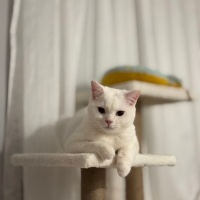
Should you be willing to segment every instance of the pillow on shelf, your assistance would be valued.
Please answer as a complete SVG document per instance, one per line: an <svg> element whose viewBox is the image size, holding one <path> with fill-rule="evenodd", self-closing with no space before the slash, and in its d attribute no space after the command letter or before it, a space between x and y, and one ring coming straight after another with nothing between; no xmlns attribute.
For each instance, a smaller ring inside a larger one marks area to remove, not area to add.
<svg viewBox="0 0 200 200"><path fill-rule="evenodd" d="M162 73L156 70L153 70L149 68L140 66L117 66L119 67L115 67L110 70L106 72L102 79L101 83L106 86L107 86L124 82L136 80L146 82L162 85L165 85L177 87L182 87L182 81L177 77L173 75L165 75Z"/></svg>

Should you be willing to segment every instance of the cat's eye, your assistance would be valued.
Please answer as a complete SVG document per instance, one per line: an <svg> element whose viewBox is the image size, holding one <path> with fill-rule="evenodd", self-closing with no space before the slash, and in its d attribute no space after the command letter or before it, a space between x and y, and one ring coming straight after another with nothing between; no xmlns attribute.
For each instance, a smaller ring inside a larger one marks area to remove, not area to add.
<svg viewBox="0 0 200 200"><path fill-rule="evenodd" d="M106 113L105 112L105 109L101 107L98 107L98 111L102 114Z"/></svg>
<svg viewBox="0 0 200 200"><path fill-rule="evenodd" d="M121 116L126 112L124 111L117 111L116 114L117 116Z"/></svg>

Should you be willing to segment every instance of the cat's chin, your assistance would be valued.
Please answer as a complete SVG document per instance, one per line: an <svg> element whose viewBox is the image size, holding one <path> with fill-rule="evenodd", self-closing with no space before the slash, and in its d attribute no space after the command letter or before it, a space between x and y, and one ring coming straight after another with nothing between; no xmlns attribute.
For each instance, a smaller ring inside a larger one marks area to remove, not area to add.
<svg viewBox="0 0 200 200"><path fill-rule="evenodd" d="M117 128L111 127L102 127L103 132L107 133L114 134L118 133Z"/></svg>
<svg viewBox="0 0 200 200"><path fill-rule="evenodd" d="M109 130L114 130L116 128L110 127L104 127L104 129Z"/></svg>

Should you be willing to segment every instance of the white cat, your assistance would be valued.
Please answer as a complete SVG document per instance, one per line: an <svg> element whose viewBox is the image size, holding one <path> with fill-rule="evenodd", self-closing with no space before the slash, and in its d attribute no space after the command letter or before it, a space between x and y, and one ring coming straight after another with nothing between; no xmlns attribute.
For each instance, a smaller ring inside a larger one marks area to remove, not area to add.
<svg viewBox="0 0 200 200"><path fill-rule="evenodd" d="M139 153L139 146L133 123L136 111L135 105L140 94L140 91L131 91L121 90L105 87L94 81L91 81L91 97L89 101L88 107L80 111L74 117L67 119L69 120L64 119L59 122L59 139L65 152L70 153L96 153L103 159L112 159L117 153L117 166L118 174L122 177L127 176L130 171L134 156Z"/></svg>

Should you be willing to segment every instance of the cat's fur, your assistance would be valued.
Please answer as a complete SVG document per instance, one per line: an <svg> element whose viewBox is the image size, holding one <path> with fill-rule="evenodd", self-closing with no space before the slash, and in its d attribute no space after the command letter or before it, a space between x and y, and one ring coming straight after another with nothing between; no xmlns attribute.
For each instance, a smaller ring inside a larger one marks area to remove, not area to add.
<svg viewBox="0 0 200 200"><path fill-rule="evenodd" d="M135 132L135 128L133 124L136 112L135 105L140 94L140 91L131 91L119 90L103 86L93 80L91 83L91 97L87 108L80 111L73 117L67 120L60 122L59 130L58 130L60 142L63 146L65 152L70 153L96 153L103 159L112 159L117 153L117 169L120 176L125 177L130 171L134 157L139 151L139 144ZM117 116L118 111L125 111L122 116ZM103 112L102 107L106 113L100 113ZM101 107L100 112L98 107Z"/></svg>

